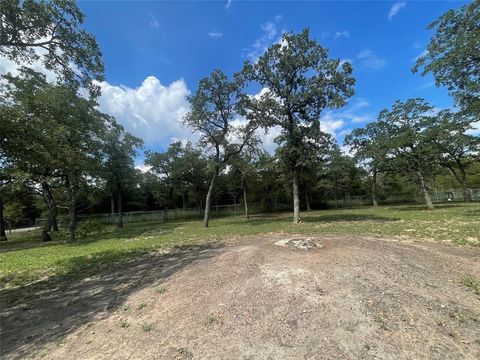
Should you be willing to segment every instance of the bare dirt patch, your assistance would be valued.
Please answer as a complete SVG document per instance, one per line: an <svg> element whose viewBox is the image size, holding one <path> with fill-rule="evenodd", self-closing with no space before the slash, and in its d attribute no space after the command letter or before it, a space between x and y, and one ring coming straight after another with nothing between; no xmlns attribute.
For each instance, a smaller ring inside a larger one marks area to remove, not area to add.
<svg viewBox="0 0 480 360"><path fill-rule="evenodd" d="M2 307L2 357L6 359L34 358L67 359L211 359L478 359L480 355L480 297L465 278L480 279L480 253L479 249L429 243L411 244L398 241L346 236L310 237L272 235L238 240L223 246L200 246L174 250L168 254L154 254L122 265L101 276L59 286L55 290L33 291L19 304Z"/></svg>

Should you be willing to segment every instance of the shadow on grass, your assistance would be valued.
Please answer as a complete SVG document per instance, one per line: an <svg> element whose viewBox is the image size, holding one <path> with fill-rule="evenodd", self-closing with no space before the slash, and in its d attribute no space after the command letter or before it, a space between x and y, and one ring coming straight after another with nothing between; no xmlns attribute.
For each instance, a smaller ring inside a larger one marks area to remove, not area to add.
<svg viewBox="0 0 480 360"><path fill-rule="evenodd" d="M355 222L368 221L383 222L396 221L400 220L399 218L385 217L372 214L351 214L347 213L335 214L310 214L307 212L301 213L301 221L305 223L322 222ZM292 221L292 215L283 215L281 216L263 216L259 217L257 216L251 217L248 221L244 219L242 224L246 224L256 226L277 223L288 223ZM225 222L230 225L239 224L241 220L236 221Z"/></svg>
<svg viewBox="0 0 480 360"><path fill-rule="evenodd" d="M141 222L139 223L128 223L122 228L117 228L113 226L104 226L102 231L94 231L85 236L85 238L78 237L77 241L70 243L64 240L55 240L48 242L40 242L41 232L36 232L19 238L0 243L0 253L43 247L48 247L61 245L74 246L79 246L98 241L112 239L129 239L147 234L158 235L169 233L173 231L175 227L184 225L184 222L174 222L170 223L154 222L145 223ZM52 232L53 237L60 235Z"/></svg>
<svg viewBox="0 0 480 360"><path fill-rule="evenodd" d="M472 210L466 211L465 210L464 215L471 217L470 216L474 217L478 217L479 221L480 219L480 209L476 209L478 210Z"/></svg>
<svg viewBox="0 0 480 360"><path fill-rule="evenodd" d="M126 299L132 293L153 285L189 265L212 257L221 250L221 244L176 247L168 254L152 253L126 261L124 258L132 256L132 252L121 252L109 251L93 257L78 257L65 262L62 274L21 287L0 290L0 337L2 341L1 356L16 359L26 358L32 351L47 343L59 341L82 325L99 316L107 316L109 310L118 308ZM121 260L125 260L112 265L112 261Z"/></svg>
<svg viewBox="0 0 480 360"><path fill-rule="evenodd" d="M324 215L305 216L300 218L304 222L360 222L364 221L385 222L396 221L400 220L399 218L385 217L372 214L349 214Z"/></svg>
<svg viewBox="0 0 480 360"><path fill-rule="evenodd" d="M403 206L394 206L388 207L392 210L405 211L423 211L421 210L429 211L426 206L427 205L421 204L417 204L419 205ZM461 208L465 206L464 204L436 204L434 203L435 210L436 209L446 209L457 208Z"/></svg>

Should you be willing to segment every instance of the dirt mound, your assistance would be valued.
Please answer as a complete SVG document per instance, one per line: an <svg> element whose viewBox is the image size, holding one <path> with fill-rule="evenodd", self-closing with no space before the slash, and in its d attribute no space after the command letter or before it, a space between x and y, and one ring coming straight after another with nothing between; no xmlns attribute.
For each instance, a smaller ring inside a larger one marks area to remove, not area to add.
<svg viewBox="0 0 480 360"><path fill-rule="evenodd" d="M463 279L480 279L480 249L432 244L409 244L378 239L336 236L309 238L298 236L278 236L239 240L234 244L222 247L199 247L175 251L169 254L148 256L98 277L71 284L53 292L55 299L41 293L25 307L2 309L2 324L8 324L2 331L2 357L6 359L34 358L71 359L73 353L77 359L381 359L480 359L480 297L476 288ZM286 251L285 247L305 250L321 249L321 251Z"/></svg>

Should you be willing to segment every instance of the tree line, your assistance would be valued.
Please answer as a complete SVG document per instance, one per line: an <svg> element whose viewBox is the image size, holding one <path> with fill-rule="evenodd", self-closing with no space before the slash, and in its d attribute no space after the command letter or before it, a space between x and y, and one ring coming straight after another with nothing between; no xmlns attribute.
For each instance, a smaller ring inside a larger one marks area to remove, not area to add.
<svg viewBox="0 0 480 360"><path fill-rule="evenodd" d="M370 194L374 206L378 205L381 192L410 191L414 185L421 191L428 209L434 209L429 190L432 181L456 181L464 191L465 200L470 201L469 185L480 181L479 137L471 131L480 114L479 58L476 49L480 49L479 6L477 1L446 13L429 26L436 31L424 56L420 57L412 71L433 74L438 85L446 85L455 100L456 108L438 111L422 98L399 100L379 113L377 120L347 134L344 145L351 151L346 154L333 137L321 130L321 115L324 110L342 108L354 94L355 81L351 63L329 57L329 52L310 36L309 30L284 33L280 41L272 45L254 62L246 61L238 72L229 76L218 69L199 81L197 89L188 99L191 108L183 120L198 136L198 142L174 142L163 152L145 152L145 164L150 171L143 173L135 169L134 162L143 141L130 134L112 117L99 111L96 100L100 94L97 81L103 80L104 67L100 50L93 36L81 29L84 17L74 1L24 1L7 0L0 4L0 54L16 62L25 64L16 75L6 74L0 82L2 97L0 102L1 140L0 238L6 241L4 208L13 213L37 206L49 216L40 239L47 242L58 228L57 219L60 213L69 214L68 240L75 241L78 213L109 210L118 215L118 226L123 227L122 216L124 209L147 209L195 206L203 217L204 226L208 228L212 203L242 202L248 220L250 202L260 203L264 209L275 209L278 203L292 203L294 224L300 222L300 210L319 206L327 199L332 199L336 207L343 196ZM275 154L265 152L260 141L262 132L277 131ZM58 76L53 83L27 65L39 61ZM257 95L251 95L246 89L257 89Z"/></svg>

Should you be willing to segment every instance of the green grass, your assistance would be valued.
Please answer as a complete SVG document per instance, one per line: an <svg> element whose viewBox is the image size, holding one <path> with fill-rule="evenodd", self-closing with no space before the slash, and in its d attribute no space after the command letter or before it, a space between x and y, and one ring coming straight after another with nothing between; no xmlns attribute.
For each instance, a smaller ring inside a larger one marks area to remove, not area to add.
<svg viewBox="0 0 480 360"><path fill-rule="evenodd" d="M124 229L117 229L112 226L106 227L102 231L70 244L60 241L45 243L38 242L40 231L8 234L8 242L0 244L0 285L5 286L20 285L52 275L69 278L84 277L99 273L115 262L134 257L157 249L213 242L230 237L282 232L312 235L321 234L356 235L367 235L377 237L398 237L419 240L448 241L458 244L480 246L480 204L460 205L453 204L442 206L432 212L426 210L421 206L395 206L374 208L366 207L351 209L302 212L302 224L292 225L290 213L260 215L254 216L247 222L241 215L210 220L210 227L205 229L199 220L176 222L167 224L155 223L144 223L126 224Z"/></svg>
<svg viewBox="0 0 480 360"><path fill-rule="evenodd" d="M166 290L167 289L163 286L158 286L155 290L156 293L159 294L163 294Z"/></svg>
<svg viewBox="0 0 480 360"><path fill-rule="evenodd" d="M476 295L480 295L480 281L475 278L475 277L469 275L465 275L461 280L462 284L474 291Z"/></svg>

